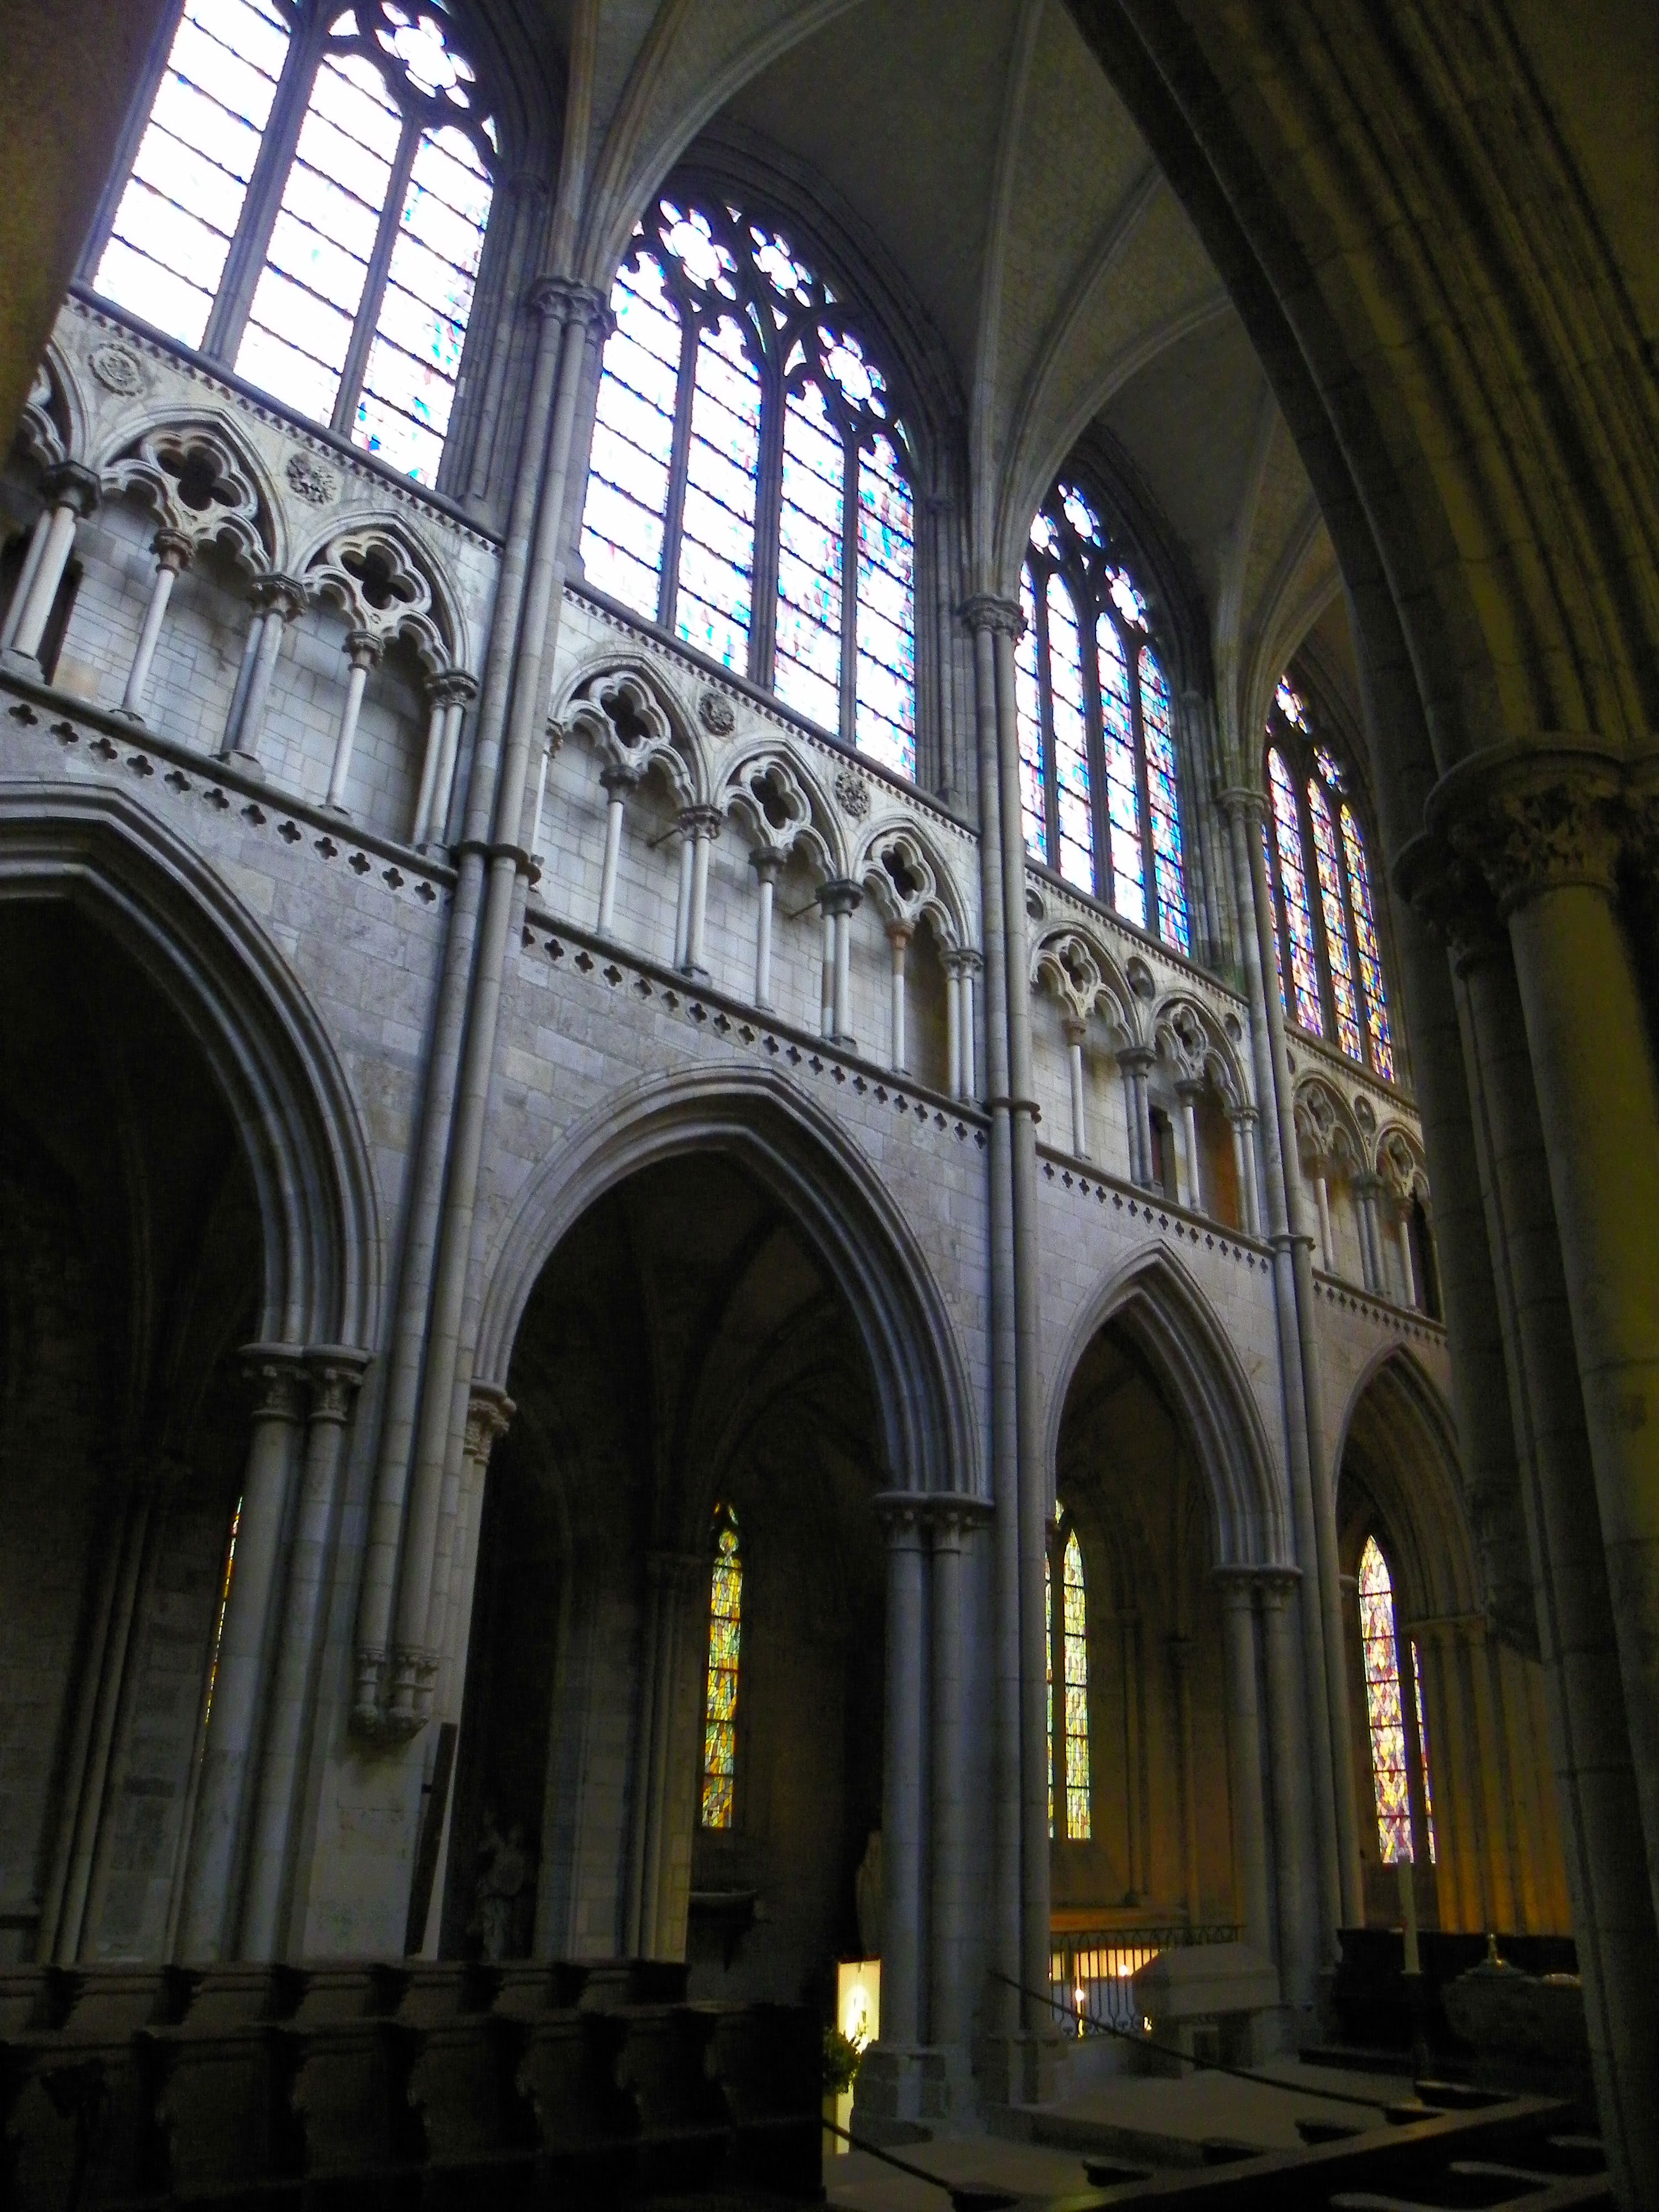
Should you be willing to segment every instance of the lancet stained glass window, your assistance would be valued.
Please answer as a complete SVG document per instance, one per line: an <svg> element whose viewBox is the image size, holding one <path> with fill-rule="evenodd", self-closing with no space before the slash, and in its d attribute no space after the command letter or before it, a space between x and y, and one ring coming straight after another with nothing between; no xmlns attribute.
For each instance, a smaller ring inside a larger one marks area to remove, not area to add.
<svg viewBox="0 0 1659 2212"><path fill-rule="evenodd" d="M1397 1635L1391 1577L1381 1548L1374 1535L1367 1537L1359 1564L1358 1594L1369 1734L1380 1856L1386 1865L1413 1860L1407 1749L1401 1700Z"/></svg>
<svg viewBox="0 0 1659 2212"><path fill-rule="evenodd" d="M1437 1862L1431 1779L1431 1759L1426 1724L1419 1650L1415 1639L1409 1641L1413 1679L1413 1701L1421 1781L1423 1823L1428 1858L1431 1866Z"/></svg>
<svg viewBox="0 0 1659 2212"><path fill-rule="evenodd" d="M705 1828L726 1829L733 1821L736 1765L736 1727L740 1676L743 1570L736 1512L730 1505L721 1505L715 1516L715 1555L711 1572L708 1636L704 1712L701 1820Z"/></svg>
<svg viewBox="0 0 1659 2212"><path fill-rule="evenodd" d="M1074 1528L1066 1533L1062 1556L1062 1641L1065 1701L1066 1832L1073 1840L1086 1840L1091 1835L1091 1792L1086 1620L1086 1596L1081 1547Z"/></svg>
<svg viewBox="0 0 1659 2212"><path fill-rule="evenodd" d="M1346 767L1331 745L1317 736L1309 706L1285 677L1280 680L1268 721L1267 763L1274 830L1269 868L1278 925L1275 940L1281 1001L1300 1026L1316 1035L1333 1036L1348 1056L1393 1081L1396 1070L1366 848ZM1313 857L1312 895L1306 856ZM1287 969L1294 1003L1286 996Z"/></svg>
<svg viewBox="0 0 1659 2212"><path fill-rule="evenodd" d="M96 290L422 483L435 482L452 414L492 198L497 139L471 65L454 47L447 19L436 5L367 0L346 10L313 0L185 0L130 173L98 248L92 281Z"/></svg>
<svg viewBox="0 0 1659 2212"><path fill-rule="evenodd" d="M1094 503L1076 483L1061 480L1033 520L1022 576L1021 604L1027 630L1016 650L1016 701L1022 771L1022 804L1027 849L1072 882L1184 953L1191 951L1177 766L1170 693L1151 637L1151 615Z"/></svg>
<svg viewBox="0 0 1659 2212"><path fill-rule="evenodd" d="M611 292L614 327L605 344L580 542L586 577L594 586L777 695L787 707L898 775L915 776L915 511L908 435L858 319L775 228L704 194L667 195L639 224Z"/></svg>

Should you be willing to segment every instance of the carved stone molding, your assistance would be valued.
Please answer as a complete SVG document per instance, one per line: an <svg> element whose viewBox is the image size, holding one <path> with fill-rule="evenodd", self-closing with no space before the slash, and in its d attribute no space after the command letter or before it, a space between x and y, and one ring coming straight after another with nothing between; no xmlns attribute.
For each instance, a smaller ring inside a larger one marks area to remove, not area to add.
<svg viewBox="0 0 1659 2212"><path fill-rule="evenodd" d="M1024 629L1024 617L1018 604L986 592L970 596L958 606L958 616L971 633L984 629L1018 639Z"/></svg>
<svg viewBox="0 0 1659 2212"><path fill-rule="evenodd" d="M330 505L337 496L340 482L337 473L310 452L296 451L289 457L283 473L291 489L305 502L319 508Z"/></svg>
<svg viewBox="0 0 1659 2212"><path fill-rule="evenodd" d="M708 688L699 697L697 710L700 721L707 731L716 736L729 736L735 727L736 715L732 702L725 694Z"/></svg>
<svg viewBox="0 0 1659 2212"><path fill-rule="evenodd" d="M861 820L869 814L871 804L868 783L853 769L844 767L836 772L833 787L836 802L845 814L853 820Z"/></svg>
<svg viewBox="0 0 1659 2212"><path fill-rule="evenodd" d="M88 357L92 374L106 389L120 398L137 398L148 389L149 380L143 361L131 348L115 342L107 342L94 349Z"/></svg>
<svg viewBox="0 0 1659 2212"><path fill-rule="evenodd" d="M253 1344L242 1348L243 1370L253 1389L252 1419L258 1422L275 1419L297 1424L304 1413L304 1371L302 1351L298 1346L269 1344Z"/></svg>
<svg viewBox="0 0 1659 2212"><path fill-rule="evenodd" d="M1445 945L1460 973L1502 948L1504 934L1497 902L1484 874L1473 860L1457 852L1444 837L1425 832L1412 840L1400 851L1394 871L1395 887L1431 933Z"/></svg>

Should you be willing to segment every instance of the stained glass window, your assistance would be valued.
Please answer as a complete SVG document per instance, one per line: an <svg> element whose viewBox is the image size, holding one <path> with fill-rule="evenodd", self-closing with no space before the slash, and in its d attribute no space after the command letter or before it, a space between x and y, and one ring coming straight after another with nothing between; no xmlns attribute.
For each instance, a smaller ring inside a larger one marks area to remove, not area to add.
<svg viewBox="0 0 1659 2212"><path fill-rule="evenodd" d="M302 0L186 0L142 139L96 263L94 287L306 416L323 422L417 482L434 482L447 434L491 203L495 137L471 66L452 45L447 20L433 7L374 0L344 11ZM273 214L265 193L249 195L256 167L283 180Z"/></svg>
<svg viewBox="0 0 1659 2212"><path fill-rule="evenodd" d="M1374 1535L1367 1539L1359 1563L1358 1595L1368 1721L1380 1856L1386 1865L1413 1860L1408 1771L1394 1598L1389 1567Z"/></svg>
<svg viewBox="0 0 1659 2212"><path fill-rule="evenodd" d="M1033 519L1020 590L1026 629L1016 653L1016 695L1026 844L1037 860L1109 902L1121 916L1187 954L1190 950L1176 751L1170 692L1150 637L1151 615L1146 600L1113 551L1111 534L1094 502L1076 483L1060 481Z"/></svg>
<svg viewBox="0 0 1659 2212"><path fill-rule="evenodd" d="M1295 789L1279 749L1273 747L1267 752L1270 790L1275 826L1279 884L1295 1000L1294 1016L1299 1024L1316 1036L1324 1033L1311 910L1310 907Z"/></svg>
<svg viewBox="0 0 1659 2212"><path fill-rule="evenodd" d="M1044 1567L1045 1626L1046 1730L1048 1778L1048 1823L1050 1839L1054 1836L1054 1617L1052 1563L1045 1551Z"/></svg>
<svg viewBox="0 0 1659 2212"><path fill-rule="evenodd" d="M202 1721L204 1740L211 1711L222 1650L228 1607L233 1583L243 1498L239 1496L232 1516L221 1579L221 1585L210 1642L209 1667Z"/></svg>
<svg viewBox="0 0 1659 2212"><path fill-rule="evenodd" d="M1163 674L1151 646L1142 646L1139 659L1139 675L1159 935L1184 951L1190 951L1170 696Z"/></svg>
<svg viewBox="0 0 1659 2212"><path fill-rule="evenodd" d="M1015 693L1020 767L1022 817L1026 843L1040 860L1047 861L1049 853L1043 761L1044 757L1037 639L1036 605L1030 568L1022 573L1021 599L1023 625L1015 655Z"/></svg>
<svg viewBox="0 0 1659 2212"><path fill-rule="evenodd" d="M905 777L915 775L915 508L908 439L887 381L848 310L780 232L715 201L665 196L642 218L611 292L614 327L604 353L580 546L587 582L775 693L793 711Z"/></svg>
<svg viewBox="0 0 1659 2212"><path fill-rule="evenodd" d="M1372 1064L1381 1074L1392 1081L1396 1072L1365 849L1362 834L1350 806L1344 803L1340 811L1340 824L1345 854Z"/></svg>
<svg viewBox="0 0 1659 2212"><path fill-rule="evenodd" d="M1069 586L1057 571L1048 578L1046 611L1060 873L1092 894L1096 888L1082 653L1076 611Z"/></svg>
<svg viewBox="0 0 1659 2212"><path fill-rule="evenodd" d="M1310 778L1307 792L1338 1042L1348 1056L1359 1060L1363 1055L1352 966L1334 823L1322 783Z"/></svg>
<svg viewBox="0 0 1659 2212"><path fill-rule="evenodd" d="M1085 1586L1081 1547L1074 1528L1066 1534L1063 1553L1062 1586L1063 1620L1062 1632L1065 1703L1066 1832L1073 1840L1086 1840L1091 1833Z"/></svg>
<svg viewBox="0 0 1659 2212"><path fill-rule="evenodd" d="M1393 1081L1396 1070L1365 842L1352 795L1352 778L1342 758L1322 736L1307 702L1285 678L1281 678L1268 720L1267 757L1278 866L1268 873L1275 897L1280 997L1285 1003L1287 960L1295 1003L1286 1007L1300 1026L1319 1036L1331 1035L1347 1055ZM1315 871L1312 887L1306 870L1309 854Z"/></svg>
<svg viewBox="0 0 1659 2212"><path fill-rule="evenodd" d="M715 1515L715 1555L711 1572L708 1638L704 1710L701 1820L705 1828L726 1829L733 1825L736 1757L736 1721L739 1687L743 1570L736 1513L728 1504L720 1506Z"/></svg>

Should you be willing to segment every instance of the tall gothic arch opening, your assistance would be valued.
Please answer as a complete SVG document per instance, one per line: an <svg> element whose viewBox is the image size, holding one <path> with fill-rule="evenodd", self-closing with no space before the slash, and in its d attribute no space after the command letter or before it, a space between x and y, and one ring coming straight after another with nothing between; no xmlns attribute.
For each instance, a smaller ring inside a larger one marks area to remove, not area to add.
<svg viewBox="0 0 1659 2212"><path fill-rule="evenodd" d="M447 1952L687 1960L692 1994L820 1998L832 1986L835 1960L866 1954L872 1890L858 1871L882 1822L884 1559L874 1499L884 1486L874 1383L850 1304L795 1218L728 1157L704 1150L656 1162L614 1185L578 1218L541 1272L519 1328L507 1378L514 1424L491 1464L483 1510L442 1939ZM523 1867L510 1910L494 1900Z"/></svg>

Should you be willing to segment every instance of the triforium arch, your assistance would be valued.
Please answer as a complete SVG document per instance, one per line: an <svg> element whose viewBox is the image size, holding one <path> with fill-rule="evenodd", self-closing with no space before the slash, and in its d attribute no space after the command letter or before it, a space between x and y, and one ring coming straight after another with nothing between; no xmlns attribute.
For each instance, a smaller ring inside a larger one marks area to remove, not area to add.
<svg viewBox="0 0 1659 2212"><path fill-rule="evenodd" d="M474 1370L480 1378L504 1378L523 1310L541 1270L570 1227L605 1190L650 1163L704 1149L728 1153L791 1214L819 1251L855 1315L876 1382L888 1482L893 1490L981 1495L977 1429L957 1334L927 1261L898 1211L835 1126L778 1081L738 1072L723 1078L648 1079L592 1116L525 1194L489 1260Z"/></svg>
<svg viewBox="0 0 1659 2212"><path fill-rule="evenodd" d="M381 1291L380 1203L358 1108L327 1032L277 949L196 853L160 829L152 816L116 795L67 785L46 793L0 799L0 900L70 900L123 944L148 971L198 1042L223 1091L258 1193L264 1230L264 1279L258 1335L263 1343L367 1346L373 1343Z"/></svg>
<svg viewBox="0 0 1659 2212"><path fill-rule="evenodd" d="M1531 1620L1498 1617L1488 1607L1473 1522L1481 1501L1467 1498L1449 1407L1415 1356L1401 1347L1376 1354L1357 1381L1345 1409L1337 1468L1337 1521L1364 1902L1368 1922L1390 1926L1400 1918L1401 1861L1411 1863L1415 1907L1424 1925L1471 1931L1501 1923L1525 1935L1565 1933L1570 1912L1544 1720L1544 1683ZM1394 1825L1386 1817L1391 1793L1377 1771L1406 1778ZM1507 1802L1494 1786L1498 1773L1510 1778ZM1398 1714L1389 1698L1389 1679L1398 1682Z"/></svg>

